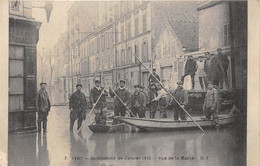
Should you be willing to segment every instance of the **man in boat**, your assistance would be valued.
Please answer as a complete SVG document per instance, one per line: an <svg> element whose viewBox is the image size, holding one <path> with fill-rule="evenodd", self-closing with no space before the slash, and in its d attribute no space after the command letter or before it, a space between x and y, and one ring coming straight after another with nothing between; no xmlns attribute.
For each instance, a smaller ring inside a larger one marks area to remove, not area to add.
<svg viewBox="0 0 260 166"><path fill-rule="evenodd" d="M78 130L81 126L83 119L84 121L86 117L87 103L86 98L84 93L81 92L82 86L81 84L77 84L76 87L77 90L71 96L69 102L69 107L71 111L70 114L70 131L74 130L73 129L74 123L78 118L78 124L77 128Z"/></svg>
<svg viewBox="0 0 260 166"><path fill-rule="evenodd" d="M125 116L126 110L128 108L126 108L130 103L130 95L129 91L125 89L125 82L124 80L120 80L120 82L118 83L120 83L119 87L114 90L114 91L113 93L110 87L109 89L109 93L111 97L113 97L115 96L114 92L117 94L118 97L115 98L114 103L114 116ZM117 124L119 122L115 120L113 123L113 124ZM122 101L122 102L117 98L119 97Z"/></svg>
<svg viewBox="0 0 260 166"><path fill-rule="evenodd" d="M167 118L167 114L166 110L167 104L166 95L167 93L162 87L159 83L156 84L158 96L153 99L152 101L158 101L160 109L160 117L163 118Z"/></svg>
<svg viewBox="0 0 260 166"><path fill-rule="evenodd" d="M183 108L186 109L188 104L188 95L187 91L183 88L183 83L182 81L178 81L177 83L178 87L177 88L173 93L173 95L177 101L178 101L182 108L180 108L178 104L174 101L173 102L173 106L175 110L174 113L174 120L179 120L179 116L181 119L182 120L186 120L186 114L183 110Z"/></svg>
<svg viewBox="0 0 260 166"><path fill-rule="evenodd" d="M94 88L91 89L90 96L90 102L92 109L94 106L95 120L96 124L106 124L107 116L106 118L107 110L106 96L108 96L107 90L106 92L104 89L104 87L101 87L101 83L100 80L95 80L95 83ZM97 101L99 97L100 97L99 101ZM102 93L102 95L100 94ZM101 95L101 98L100 96Z"/></svg>
<svg viewBox="0 0 260 166"><path fill-rule="evenodd" d="M156 87L154 83L153 82L150 86L148 93L148 106L150 109L150 116L151 120L153 118L155 118L156 110L158 105L158 101L154 101L152 100L158 96L157 90L156 92Z"/></svg>
<svg viewBox="0 0 260 166"><path fill-rule="evenodd" d="M213 86L213 82L211 81L209 81L208 84L207 92L205 98L204 104L203 106L203 110L207 119L210 120L212 115L214 121L217 128L219 128L219 124L217 111L218 103L218 93L217 89Z"/></svg>
<svg viewBox="0 0 260 166"><path fill-rule="evenodd" d="M48 94L46 90L46 83L40 83L40 85L41 89L37 92L36 101L36 110L38 114L38 132L41 132L41 123L43 123L43 132L46 133L47 131L47 117L49 113L51 106Z"/></svg>
<svg viewBox="0 0 260 166"><path fill-rule="evenodd" d="M137 117L137 113L139 117L140 118L145 118L145 109L146 99L144 93L140 91L140 88L142 88L138 85L134 85L135 90L133 94L131 96L131 110L133 114ZM133 116L132 114L131 116Z"/></svg>
<svg viewBox="0 0 260 166"><path fill-rule="evenodd" d="M159 82L156 80L157 78L160 82L160 77L159 76L156 72L156 71L155 67L153 70L153 74L154 75L150 74L148 80L149 84L149 88L153 82L155 84Z"/></svg>
<svg viewBox="0 0 260 166"><path fill-rule="evenodd" d="M189 55L187 61L185 65L185 74L181 77L181 81L184 82L184 78L189 75L191 76L192 85L192 89L194 89L195 83L195 79L194 81L195 74L197 70L197 64L195 60L194 60L192 55Z"/></svg>

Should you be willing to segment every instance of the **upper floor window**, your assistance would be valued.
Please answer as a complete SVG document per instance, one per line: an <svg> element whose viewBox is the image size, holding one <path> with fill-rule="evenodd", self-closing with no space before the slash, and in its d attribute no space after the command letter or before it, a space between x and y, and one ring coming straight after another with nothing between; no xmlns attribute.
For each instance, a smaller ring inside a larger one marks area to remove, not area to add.
<svg viewBox="0 0 260 166"><path fill-rule="evenodd" d="M143 17L143 32L146 32L147 30L147 21L146 14L144 14Z"/></svg>
<svg viewBox="0 0 260 166"><path fill-rule="evenodd" d="M123 48L121 51L121 64L124 65L125 63L125 50Z"/></svg>
<svg viewBox="0 0 260 166"><path fill-rule="evenodd" d="M230 25L226 24L224 26L224 39L222 40L224 40L223 44L225 45L223 46L228 46L229 44L229 35L230 37L229 32L230 34L229 30L229 26Z"/></svg>
<svg viewBox="0 0 260 166"><path fill-rule="evenodd" d="M134 51L136 56L139 58L139 48L137 44L135 44L135 50ZM135 57L135 63L138 63L139 62Z"/></svg>
<svg viewBox="0 0 260 166"><path fill-rule="evenodd" d="M135 20L135 35L138 35L139 33L139 19L137 17Z"/></svg>
<svg viewBox="0 0 260 166"><path fill-rule="evenodd" d="M124 26L122 24L121 29L121 41L125 40L124 39Z"/></svg>
<svg viewBox="0 0 260 166"><path fill-rule="evenodd" d="M131 22L128 22L127 27L128 38L131 38Z"/></svg>
<svg viewBox="0 0 260 166"><path fill-rule="evenodd" d="M106 49L105 48L105 36L103 34L101 37L102 46L102 50Z"/></svg>
<svg viewBox="0 0 260 166"><path fill-rule="evenodd" d="M143 41L142 46L142 61L147 61L148 59L148 45L147 41Z"/></svg>

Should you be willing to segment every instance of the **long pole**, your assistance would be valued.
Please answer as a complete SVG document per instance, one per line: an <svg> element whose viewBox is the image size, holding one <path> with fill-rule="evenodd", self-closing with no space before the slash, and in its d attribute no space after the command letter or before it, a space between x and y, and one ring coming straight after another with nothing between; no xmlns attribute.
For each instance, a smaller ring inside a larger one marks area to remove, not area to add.
<svg viewBox="0 0 260 166"><path fill-rule="evenodd" d="M201 127L191 116L185 109L186 108L183 108L180 104L175 98L169 91L169 90L164 87L164 85L160 82L161 81L157 79L152 72L150 72L146 66L142 63L138 57L131 52L131 53L143 66L156 80L162 87L173 99L183 111L187 114L200 129L204 134L205 132Z"/></svg>
<svg viewBox="0 0 260 166"><path fill-rule="evenodd" d="M135 117L135 116L132 112L125 104L121 99L115 92L112 88L111 88L112 91L119 100L127 109L131 114Z"/></svg>
<svg viewBox="0 0 260 166"><path fill-rule="evenodd" d="M96 105L99 101L101 97L102 96L106 86L106 84L100 95L95 103L96 103L92 108L87 116L85 120L81 126L78 130L77 133L79 133L84 125L87 121L88 117L90 116Z"/></svg>

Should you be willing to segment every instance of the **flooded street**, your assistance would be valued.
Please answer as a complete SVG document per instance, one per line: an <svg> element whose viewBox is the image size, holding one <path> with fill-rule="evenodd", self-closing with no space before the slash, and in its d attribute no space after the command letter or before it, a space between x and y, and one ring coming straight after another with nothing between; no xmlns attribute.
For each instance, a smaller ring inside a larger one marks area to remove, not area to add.
<svg viewBox="0 0 260 166"><path fill-rule="evenodd" d="M9 135L9 149L8 158L10 166L33 166L37 165L48 166L48 165L59 166L81 165L100 166L149 165L154 166L161 165L206 166L210 165L221 166L236 166L245 165L244 137L240 134L242 130L238 130L230 127L216 131L209 128L203 136L200 130L190 131L153 132L151 133L145 132L94 134L88 129L87 124L91 122L89 120L82 130L82 136L80 137L75 134L76 122L74 126L74 134L70 134L69 130L69 111L67 107L63 106L58 106L52 108L48 118L48 133L45 135L40 135L36 133L20 134Z"/></svg>

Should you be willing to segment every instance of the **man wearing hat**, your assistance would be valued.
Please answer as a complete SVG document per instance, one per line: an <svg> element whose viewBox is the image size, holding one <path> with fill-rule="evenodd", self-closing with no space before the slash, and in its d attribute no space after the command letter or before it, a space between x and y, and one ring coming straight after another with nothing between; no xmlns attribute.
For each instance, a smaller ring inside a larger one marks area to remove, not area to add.
<svg viewBox="0 0 260 166"><path fill-rule="evenodd" d="M166 110L167 104L166 96L167 92L162 88L161 84L157 83L156 85L157 89L157 93L158 93L157 97L156 97L151 101L154 102L154 101L159 103L160 111L160 117L163 118L167 118L167 114Z"/></svg>
<svg viewBox="0 0 260 166"><path fill-rule="evenodd" d="M177 101L178 101L182 108L181 107L180 109L179 105L174 101L173 102L173 107L175 111L174 112L174 120L179 120L179 116L181 119L182 120L186 120L186 114L183 110L182 107L183 108L186 109L186 108L188 104L188 95L187 91L183 88L183 83L182 81L178 81L177 83L178 87L177 88L173 93L173 95Z"/></svg>
<svg viewBox="0 0 260 166"><path fill-rule="evenodd" d="M102 86L101 88L101 84L100 80L95 80L95 84L94 88L91 89L90 96L90 103L92 107L95 107L94 111L95 113L95 120L96 124L106 124L107 116L106 118L107 110L106 96L108 96L107 90L106 92ZM100 95L101 95L99 101L97 101Z"/></svg>
<svg viewBox="0 0 260 166"><path fill-rule="evenodd" d="M204 89L204 83L206 88L207 86L206 75L204 69L204 64L203 57L201 56L199 56L199 61L197 63L198 68L197 72L197 76L198 75L201 88L202 89Z"/></svg>
<svg viewBox="0 0 260 166"><path fill-rule="evenodd" d="M185 72L183 76L181 77L181 81L184 82L184 78L189 75L191 76L192 85L192 89L194 89L195 83L195 79L194 81L195 74L197 70L197 64L195 60L194 60L192 55L190 55L189 54L188 59L185 65Z"/></svg>
<svg viewBox="0 0 260 166"><path fill-rule="evenodd" d="M219 62L219 64L221 73L220 77L221 76L219 81L220 85L219 84L220 89L223 89L223 79L227 88L228 89L229 89L229 85L228 81L227 72L229 65L230 62L228 58L227 59L227 55L222 53L222 49L220 48L218 48L217 51L218 52L217 55Z"/></svg>
<svg viewBox="0 0 260 166"><path fill-rule="evenodd" d="M138 113L139 118L145 118L145 111L146 99L144 93L140 91L141 86L137 85L134 85L135 90L133 94L131 96L131 110L134 115L137 116ZM131 116L133 116L132 114Z"/></svg>
<svg viewBox="0 0 260 166"><path fill-rule="evenodd" d="M126 107L130 104L130 95L129 91L125 89L125 82L124 80L120 80L119 85L119 87L115 89L113 93L110 87L109 89L109 93L111 97L114 97L115 95L114 92L118 95L117 96L123 101L123 103L116 97L114 101L114 116L125 116L126 111ZM116 124L119 122L115 121L114 120L114 124Z"/></svg>
<svg viewBox="0 0 260 166"><path fill-rule="evenodd" d="M209 75L210 62L212 57L210 53L211 52L205 52L205 56L206 58L204 62L204 68L203 69L205 73L205 77L204 80L205 82L204 81L206 89L207 89L208 73Z"/></svg>
<svg viewBox="0 0 260 166"><path fill-rule="evenodd" d="M203 110L205 114L206 118L210 120L212 115L214 121L217 128L219 128L219 124L217 111L218 103L218 90L213 86L213 82L212 81L208 81L208 86L203 107Z"/></svg>
<svg viewBox="0 0 260 166"><path fill-rule="evenodd" d="M41 89L37 92L36 101L36 110L38 113L38 132L41 132L41 123L43 123L43 132L46 133L47 131L47 117L49 113L51 106L51 105L48 94L46 90L46 83L40 83L40 85Z"/></svg>
<svg viewBox="0 0 260 166"><path fill-rule="evenodd" d="M158 105L158 101L154 101L152 100L158 96L157 90L156 92L156 87L154 83L153 82L150 86L148 93L148 104L149 102L148 106L150 109L150 118L155 118L156 110Z"/></svg>
<svg viewBox="0 0 260 166"><path fill-rule="evenodd" d="M156 79L158 79L160 82L160 77L159 76L156 72L156 71L155 67L153 70L153 74L154 75L150 74L148 80L149 84L149 88L151 84L154 83L154 84L158 82Z"/></svg>
<svg viewBox="0 0 260 166"><path fill-rule="evenodd" d="M78 124L77 128L78 130L81 126L83 119L84 121L86 117L87 103L86 98L84 93L81 92L82 86L81 84L77 84L76 87L77 91L72 94L70 98L69 105L70 111L71 109L70 118L70 128L71 132L73 129L74 123L78 118Z"/></svg>

